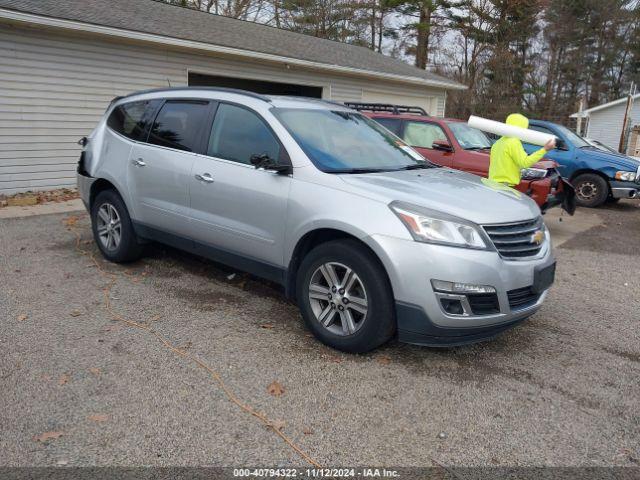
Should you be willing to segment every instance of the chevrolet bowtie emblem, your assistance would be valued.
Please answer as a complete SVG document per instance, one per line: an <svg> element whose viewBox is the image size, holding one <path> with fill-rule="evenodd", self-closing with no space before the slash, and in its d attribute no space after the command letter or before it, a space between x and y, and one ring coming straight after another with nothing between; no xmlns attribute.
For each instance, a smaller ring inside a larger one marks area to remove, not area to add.
<svg viewBox="0 0 640 480"><path fill-rule="evenodd" d="M531 242L536 244L539 245L544 241L544 232L541 230L537 230L531 237Z"/></svg>

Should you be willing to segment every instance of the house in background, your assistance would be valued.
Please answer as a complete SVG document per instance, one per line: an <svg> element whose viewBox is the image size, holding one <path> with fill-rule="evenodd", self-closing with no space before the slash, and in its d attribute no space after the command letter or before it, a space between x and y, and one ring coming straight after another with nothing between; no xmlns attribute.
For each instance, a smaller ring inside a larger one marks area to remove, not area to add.
<svg viewBox="0 0 640 480"><path fill-rule="evenodd" d="M571 118L581 118L583 127L579 133L584 137L598 141L617 150L620 143L620 138L622 133L628 96L608 103L597 106L572 114ZM629 113L629 117L627 122L628 130L626 133L627 140L627 147L626 152L632 155L635 150L630 133L636 125L640 125L640 94L635 94L634 99L633 106Z"/></svg>
<svg viewBox="0 0 640 480"><path fill-rule="evenodd" d="M0 0L0 194L75 185L75 167L79 154L78 139L89 134L114 97L145 89L173 86L214 86L246 89L261 93L299 95L337 101L379 102L421 106L432 115L444 116L447 90L466 88L460 84L367 49L149 0Z"/></svg>

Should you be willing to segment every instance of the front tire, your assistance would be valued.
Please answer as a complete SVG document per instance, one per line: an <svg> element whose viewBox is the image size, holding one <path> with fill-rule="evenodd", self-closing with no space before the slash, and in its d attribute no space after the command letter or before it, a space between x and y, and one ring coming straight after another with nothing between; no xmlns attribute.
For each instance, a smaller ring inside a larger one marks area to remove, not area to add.
<svg viewBox="0 0 640 480"><path fill-rule="evenodd" d="M576 202L579 206L593 208L600 206L606 201L609 195L609 186L606 180L597 174L586 173L580 175L573 180L573 184L576 192Z"/></svg>
<svg viewBox="0 0 640 480"><path fill-rule="evenodd" d="M135 234L131 220L124 202L118 193L113 190L104 190L97 195L91 207L91 216L94 239L104 257L111 262L118 263L130 262L139 259L142 253L142 249Z"/></svg>
<svg viewBox="0 0 640 480"><path fill-rule="evenodd" d="M392 291L386 273L377 258L362 245L353 240L336 240L319 245L306 255L298 271L296 292L298 303L307 326L320 341L335 349L351 353L362 353L372 350L388 341L394 335L396 326Z"/></svg>

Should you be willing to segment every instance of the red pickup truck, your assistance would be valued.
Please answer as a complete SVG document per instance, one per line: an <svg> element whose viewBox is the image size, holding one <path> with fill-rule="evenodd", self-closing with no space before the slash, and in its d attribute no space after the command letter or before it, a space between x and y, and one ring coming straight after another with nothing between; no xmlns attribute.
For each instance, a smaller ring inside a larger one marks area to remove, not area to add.
<svg viewBox="0 0 640 480"><path fill-rule="evenodd" d="M429 116L421 107L345 102L346 105L361 112L381 124L402 139L429 160L442 166L460 170L484 177L488 177L489 165L489 155L492 142L483 132L468 126L466 122L460 120L436 118ZM531 167L523 170L521 183L514 188L533 198L543 212L552 207L559 205L571 215L575 212L575 192L571 184L562 179L555 162L548 160L542 160Z"/></svg>

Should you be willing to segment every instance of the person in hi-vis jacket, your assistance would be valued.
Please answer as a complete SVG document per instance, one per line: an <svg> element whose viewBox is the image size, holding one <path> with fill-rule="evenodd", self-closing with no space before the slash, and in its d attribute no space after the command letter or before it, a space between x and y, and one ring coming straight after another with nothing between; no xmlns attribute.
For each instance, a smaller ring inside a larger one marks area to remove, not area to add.
<svg viewBox="0 0 640 480"><path fill-rule="evenodd" d="M529 155L525 151L520 140L514 137L502 137L494 143L491 149L490 158L489 179L499 183L514 186L520 183L521 179L521 169L530 167L541 159L547 151L553 150L556 146L555 139L549 140L543 147ZM506 120L506 124L523 128L528 128L529 122L527 118L520 114L515 113L509 115Z"/></svg>

